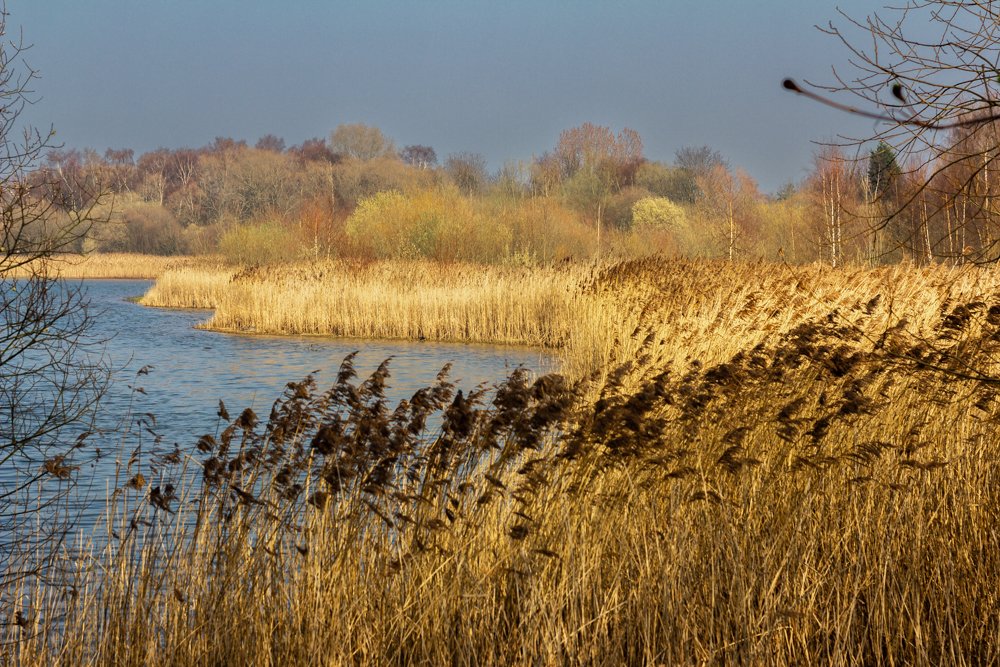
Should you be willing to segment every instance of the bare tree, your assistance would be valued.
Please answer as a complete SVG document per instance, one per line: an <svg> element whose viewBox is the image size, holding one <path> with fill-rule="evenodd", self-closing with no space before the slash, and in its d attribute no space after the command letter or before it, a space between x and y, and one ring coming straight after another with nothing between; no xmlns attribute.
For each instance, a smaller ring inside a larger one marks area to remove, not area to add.
<svg viewBox="0 0 1000 667"><path fill-rule="evenodd" d="M821 257L835 267L841 265L845 257L845 242L852 241L852 235L849 231L845 240L845 232L851 219L847 211L856 209L855 184L859 179L856 173L855 162L847 158L839 148L832 146L825 146L815 156L813 170L806 184L811 199L821 211L821 215L816 217L823 222L816 231L815 240Z"/></svg>
<svg viewBox="0 0 1000 667"><path fill-rule="evenodd" d="M326 163L331 165L336 164L342 161L342 157L333 152L328 146L325 140L318 138L306 139L302 144L293 147L288 151L294 155L302 162L315 162Z"/></svg>
<svg viewBox="0 0 1000 667"><path fill-rule="evenodd" d="M27 550L37 553L39 543L59 539L64 525L49 516L46 521L37 521L46 504L58 500L75 468L73 457L85 439L70 433L68 427L87 422L108 380L107 366L98 350L88 349L91 316L82 289L53 277L52 264L68 252L76 251L92 225L96 208L104 203L105 196L50 170L37 170L43 156L52 147L53 132L23 126L19 121L26 104L35 72L23 64L25 44L7 38L6 7L0 2L0 584L8 585L45 567L38 561L29 566L19 558ZM34 520L31 531L23 531Z"/></svg>
<svg viewBox="0 0 1000 667"><path fill-rule="evenodd" d="M445 163L445 171L462 192L466 194L476 194L485 188L489 177L487 171L487 162L485 157L479 153L467 152L461 152L448 155Z"/></svg>
<svg viewBox="0 0 1000 667"><path fill-rule="evenodd" d="M433 167L437 164L437 158L435 150L432 147L424 145L407 145L400 152L400 158L406 163L419 168L425 169Z"/></svg>
<svg viewBox="0 0 1000 667"><path fill-rule="evenodd" d="M382 132L379 128L359 123L355 124L340 124L331 134L329 142L330 148L334 153L355 159L365 161L379 158L396 156L396 150L394 142Z"/></svg>
<svg viewBox="0 0 1000 667"><path fill-rule="evenodd" d="M286 147L283 139L272 134L266 134L259 139L255 145L258 150L262 150L280 153L284 151Z"/></svg>
<svg viewBox="0 0 1000 667"><path fill-rule="evenodd" d="M715 221L720 227L714 231L717 237L721 237L726 249L726 256L730 262L746 249L743 245L745 240L752 236L751 229L755 222L754 208L760 197L757 187L748 174L738 169L734 174L723 164L716 164L704 175L698 177L696 181L701 195L698 200L700 207L705 213L706 220Z"/></svg>
<svg viewBox="0 0 1000 667"><path fill-rule="evenodd" d="M612 195L633 182L636 173L643 161L643 147L640 135L630 128L623 128L616 136L610 128L589 123L566 130L561 133L553 154L560 168L567 197L578 208L593 213L597 232L597 254L600 256L602 224L604 211Z"/></svg>
<svg viewBox="0 0 1000 667"><path fill-rule="evenodd" d="M879 215L872 225L876 232L892 225L913 206L921 207L923 239L909 244L924 247L935 238L940 241L931 250L935 256L974 256L978 262L1000 260L1000 229L997 206L1000 145L1000 5L990 0L907 0L861 19L842 14L842 26L831 23L823 30L841 41L850 54L848 68L835 69L832 83L800 85L787 78L784 88L831 106L879 121L871 137L845 138L844 143L861 149L870 140L893 148L907 167L909 177L922 176L921 186L892 201L872 208ZM956 249L957 236L966 241ZM954 225L972 226L958 231Z"/></svg>

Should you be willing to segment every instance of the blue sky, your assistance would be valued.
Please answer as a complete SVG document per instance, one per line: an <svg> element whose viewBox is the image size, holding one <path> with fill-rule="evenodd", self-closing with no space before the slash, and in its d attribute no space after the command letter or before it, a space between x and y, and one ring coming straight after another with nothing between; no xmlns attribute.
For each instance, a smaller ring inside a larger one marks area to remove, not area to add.
<svg viewBox="0 0 1000 667"><path fill-rule="evenodd" d="M33 46L26 60L42 74L34 87L40 99L25 117L36 125L54 125L61 141L71 147L130 147L139 152L158 147L202 146L218 135L250 140L272 132L291 145L312 137L325 137L340 122L362 122L379 127L399 144L432 145L440 157L459 151L481 152L495 168L508 160L529 159L554 145L561 130L587 122L639 131L649 158L670 161L678 147L707 144L750 173L767 192L806 175L816 141L842 134L871 135L872 123L824 108L780 90L783 76L830 81L830 66L846 64L847 50L812 26L837 18L837 7L860 18L874 6L861 0L738 0L496 1L406 0L252 2L229 0L8 0L8 32L20 30Z"/></svg>

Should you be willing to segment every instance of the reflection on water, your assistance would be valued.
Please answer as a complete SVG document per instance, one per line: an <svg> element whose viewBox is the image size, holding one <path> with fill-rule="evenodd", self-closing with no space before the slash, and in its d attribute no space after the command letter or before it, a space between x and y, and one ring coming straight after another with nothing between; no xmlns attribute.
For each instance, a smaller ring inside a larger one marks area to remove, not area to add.
<svg viewBox="0 0 1000 667"><path fill-rule="evenodd" d="M196 330L193 325L208 318L208 311L148 309L125 299L143 294L151 284L147 281L89 281L85 284L96 318L95 337L107 338L106 354L117 371L112 389L103 401L99 425L111 430L131 411L134 418L149 412L155 416L155 429L167 449L177 443L182 451L192 451L199 435L216 432L218 402L223 400L233 417L248 406L265 417L287 383L314 373L322 390L333 383L343 357L358 350L355 365L359 378L365 379L385 358L392 357L387 395L390 406L432 383L444 364L453 363L450 379L466 391L481 383L495 384L520 365L540 374L554 369L553 358L534 349L422 342L350 340L321 337L253 337ZM86 486L91 497L103 495L106 479L115 473L115 455L120 438L112 431L93 444L110 452L90 466ZM0 483L11 481L7 470L0 468ZM145 365L151 368L149 374L135 375ZM67 441L76 436L76 432L67 434ZM129 387L141 387L141 394Z"/></svg>

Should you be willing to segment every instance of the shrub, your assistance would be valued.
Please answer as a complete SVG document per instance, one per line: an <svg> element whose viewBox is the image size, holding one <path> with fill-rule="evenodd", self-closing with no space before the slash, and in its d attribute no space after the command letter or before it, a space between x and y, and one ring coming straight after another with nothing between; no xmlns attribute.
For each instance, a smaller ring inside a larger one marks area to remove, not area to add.
<svg viewBox="0 0 1000 667"><path fill-rule="evenodd" d="M258 224L234 226L221 237L219 244L219 252L230 262L244 264L266 264L295 259L300 253L300 248L293 235L281 225L270 221Z"/></svg>
<svg viewBox="0 0 1000 667"><path fill-rule="evenodd" d="M499 261L509 250L511 243L511 231L500 222L479 212L453 187L442 187L422 190L408 196L396 191L381 192L361 200L346 224L346 233L358 249L379 258L429 258L444 261L456 260L486 262Z"/></svg>
<svg viewBox="0 0 1000 667"><path fill-rule="evenodd" d="M506 207L491 214L505 223L511 232L511 245L507 257L507 261L516 260L518 264L530 261L545 263L571 258L591 258L596 246L594 229L580 220L575 213L567 209L555 198L539 197L525 200L514 207Z"/></svg>
<svg viewBox="0 0 1000 667"><path fill-rule="evenodd" d="M128 250L154 255L174 255L182 251L182 237L183 230L177 220L170 212L161 206L149 204L143 204L125 212L125 225L128 230Z"/></svg>
<svg viewBox="0 0 1000 667"><path fill-rule="evenodd" d="M667 229L678 231L688 226L684 209L667 198L663 197L646 197L636 201L632 206L632 223L638 229Z"/></svg>

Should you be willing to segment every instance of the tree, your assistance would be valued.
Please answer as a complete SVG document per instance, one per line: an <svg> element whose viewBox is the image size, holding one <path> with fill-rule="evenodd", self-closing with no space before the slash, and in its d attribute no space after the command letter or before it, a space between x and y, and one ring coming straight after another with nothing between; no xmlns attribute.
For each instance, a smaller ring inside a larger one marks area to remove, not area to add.
<svg viewBox="0 0 1000 667"><path fill-rule="evenodd" d="M52 263L81 244L94 220L94 212L106 199L93 182L76 183L74 174L38 168L46 151L51 150L54 133L20 125L35 73L29 68L21 68L25 45L8 39L5 6L0 2L0 460L6 472L0 484L0 581L4 585L32 574L15 561L18 549L33 550L40 540L59 540L65 527L53 517L21 535L40 505L23 505L25 492L54 479L54 488L35 498L52 503L74 470L73 453L82 442L67 438L66 429L88 419L109 377L102 358L87 348L91 317L83 291L53 277Z"/></svg>
<svg viewBox="0 0 1000 667"><path fill-rule="evenodd" d="M102 171L99 164L99 157L91 151L83 152L76 150L60 150L54 148L46 151L44 163L40 169L33 170L27 177L39 193L43 193L46 199L58 208L67 211L77 211L90 208L96 203L96 195L102 191Z"/></svg>
<svg viewBox="0 0 1000 667"><path fill-rule="evenodd" d="M380 128L359 124L340 124L330 135L330 148L334 153L362 161L396 156L395 143L381 132Z"/></svg>
<svg viewBox="0 0 1000 667"><path fill-rule="evenodd" d="M193 187L196 180L200 152L192 149L180 149L174 150L161 148L142 154L137 161L138 176L143 199L164 205L167 199L179 191Z"/></svg>
<svg viewBox="0 0 1000 667"><path fill-rule="evenodd" d="M487 165L486 158L479 153L461 152L449 155L445 163L445 169L451 179L463 194L469 195L478 193L484 189L488 180Z"/></svg>
<svg viewBox="0 0 1000 667"><path fill-rule="evenodd" d="M288 151L296 156L303 162L324 162L332 165L341 162L342 158L331 150L325 141L319 138L313 138L304 141L302 144L293 147Z"/></svg>
<svg viewBox="0 0 1000 667"><path fill-rule="evenodd" d="M860 148L868 140L895 147L909 175L923 174L919 188L908 188L907 195L889 203L876 223L879 228L889 227L912 206L922 207L932 199L934 208L921 215L930 223L952 228L951 238L960 234L972 243L958 250L964 257L974 253L979 262L1000 260L1000 235L993 224L992 206L1000 139L1000 14L994 1L906 0L860 20L843 14L843 26L831 24L823 30L841 41L850 53L849 69L835 69L832 83L801 86L789 78L782 83L786 89L848 112L878 120L873 136L845 140L846 144ZM954 230L954 224L976 224L975 233ZM947 172L963 172L963 178L941 177ZM929 188L933 197L923 197Z"/></svg>
<svg viewBox="0 0 1000 667"><path fill-rule="evenodd" d="M258 140L255 146L258 150L270 151L280 153L285 151L285 142L283 139L272 134L266 134Z"/></svg>
<svg viewBox="0 0 1000 667"><path fill-rule="evenodd" d="M617 136L607 127L586 123L561 133L554 152L564 180L564 190L571 204L577 208L592 214L596 223L599 255L603 214L611 195L633 182L636 172L642 163L642 141L637 132L628 128L621 130Z"/></svg>
<svg viewBox="0 0 1000 667"><path fill-rule="evenodd" d="M332 190L338 207L349 210L353 209L360 200L380 192L393 190L405 193L428 186L435 181L435 174L428 170L415 169L406 165L401 160L394 158L380 158L366 161L348 160L332 169Z"/></svg>
<svg viewBox="0 0 1000 667"><path fill-rule="evenodd" d="M992 239L1000 235L1000 218L997 206L1000 189L993 161L998 152L991 135L971 127L952 129L947 153L938 162L943 163L924 181L927 185L921 194L921 198L932 200L931 210L935 228L934 236L940 240L934 244L936 255L960 263L982 257L982 249L989 248Z"/></svg>
<svg viewBox="0 0 1000 667"><path fill-rule="evenodd" d="M530 171L530 164L520 161L508 161L501 166L496 175L495 182L495 190L497 194L510 199L521 199L527 196L529 191Z"/></svg>
<svg viewBox="0 0 1000 667"><path fill-rule="evenodd" d="M788 181L775 192L772 198L775 201L780 202L790 200L797 192L796 186L792 181Z"/></svg>
<svg viewBox="0 0 1000 667"><path fill-rule="evenodd" d="M871 151L869 155L867 175L868 190L873 200L882 200L888 197L892 197L897 183L901 174L901 170L896 160L895 151L885 141L880 141L875 149Z"/></svg>
<svg viewBox="0 0 1000 667"><path fill-rule="evenodd" d="M400 150L400 158L409 165L424 169L433 168L437 163L437 158L436 153L432 147L421 145L409 145Z"/></svg>
<svg viewBox="0 0 1000 667"><path fill-rule="evenodd" d="M697 183L702 194L698 202L709 220L721 222L721 236L725 239L726 253L729 261L733 261L739 251L743 250L742 241L749 236L750 229L754 221L754 207L760 197L756 184L745 172L739 170L734 174L722 164L716 164L704 175L698 178Z"/></svg>
<svg viewBox="0 0 1000 667"><path fill-rule="evenodd" d="M637 170L634 179L635 185L643 188L658 196L667 198L674 202L690 204L696 201L698 193L697 186L694 180L694 173L678 166L671 166L652 161L644 161Z"/></svg>
<svg viewBox="0 0 1000 667"><path fill-rule="evenodd" d="M857 199L856 172L853 162L847 159L842 150L836 147L828 146L822 148L814 158L814 167L806 186L813 202L822 212L816 218L823 222L813 235L821 255L833 266L838 266L843 262L845 254L845 230L850 217L849 210L856 210Z"/></svg>
<svg viewBox="0 0 1000 667"><path fill-rule="evenodd" d="M728 168L729 164L719 152L706 145L698 147L684 147L676 151L675 156L676 166L687 171L695 177L707 176L715 167L720 166Z"/></svg>
<svg viewBox="0 0 1000 667"><path fill-rule="evenodd" d="M728 170L729 164L720 153L705 145L698 147L683 147L675 152L675 164L678 172L674 178L673 192L666 195L679 202L694 203L701 195L697 180L707 178L715 167L720 166Z"/></svg>
<svg viewBox="0 0 1000 667"><path fill-rule="evenodd" d="M554 194L562 180L561 171L558 158L552 153L546 152L534 160L531 166L530 177L531 191L537 196L548 197Z"/></svg>
<svg viewBox="0 0 1000 667"><path fill-rule="evenodd" d="M570 178L581 170L593 174L604 171L607 179L619 188L629 185L643 159L642 154L643 147L639 133L629 128L624 128L616 136L610 128L589 123L563 131L560 136L554 152L561 166L564 178Z"/></svg>
<svg viewBox="0 0 1000 667"><path fill-rule="evenodd" d="M199 161L198 197L196 202L202 223L213 223L228 220L245 222L268 216L287 218L306 200L327 189L329 184L324 170L305 168L291 155L262 150L243 148L239 150L203 155Z"/></svg>
<svg viewBox="0 0 1000 667"><path fill-rule="evenodd" d="M248 147L245 140L237 140L230 137L216 136L212 143L205 148L206 152L220 154L226 154L238 152Z"/></svg>
<svg viewBox="0 0 1000 667"><path fill-rule="evenodd" d="M104 160L110 176L110 184L114 192L121 193L130 191L135 185L137 172L134 157L134 150L129 148L117 149L108 148L104 155Z"/></svg>

